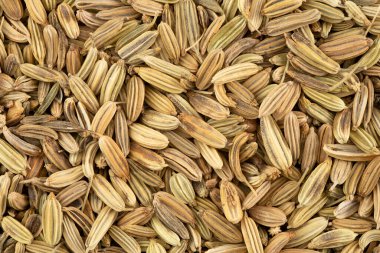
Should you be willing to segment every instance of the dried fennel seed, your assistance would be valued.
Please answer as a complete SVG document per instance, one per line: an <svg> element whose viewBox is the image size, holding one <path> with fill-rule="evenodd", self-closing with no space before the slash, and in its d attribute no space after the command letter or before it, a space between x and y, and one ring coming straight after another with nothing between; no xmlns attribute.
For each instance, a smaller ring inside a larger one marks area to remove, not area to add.
<svg viewBox="0 0 380 253"><path fill-rule="evenodd" d="M380 5L374 0L35 0L0 0L0 244L0 252L63 253L117 252L140 253L178 252L237 253L379 252L380 228L380 41Z"/></svg>

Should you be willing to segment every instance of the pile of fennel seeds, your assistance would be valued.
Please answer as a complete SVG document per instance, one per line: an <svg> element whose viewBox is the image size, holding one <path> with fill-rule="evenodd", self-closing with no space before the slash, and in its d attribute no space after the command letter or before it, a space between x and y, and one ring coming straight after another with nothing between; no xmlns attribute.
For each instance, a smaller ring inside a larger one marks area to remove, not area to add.
<svg viewBox="0 0 380 253"><path fill-rule="evenodd" d="M0 0L1 11L0 34L0 223L0 253L97 252L112 253L165 252L252 253L379 252L380 230L380 111L378 103L380 95L380 40L380 6L376 0L267 0Z"/></svg>

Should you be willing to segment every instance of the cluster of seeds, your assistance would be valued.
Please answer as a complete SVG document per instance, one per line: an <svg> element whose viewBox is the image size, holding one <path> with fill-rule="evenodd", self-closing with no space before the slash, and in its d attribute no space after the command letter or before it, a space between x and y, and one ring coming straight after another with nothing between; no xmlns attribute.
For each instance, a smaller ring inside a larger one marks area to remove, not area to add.
<svg viewBox="0 0 380 253"><path fill-rule="evenodd" d="M380 36L380 5L377 0L27 0L0 0L0 252L9 253L141 253L175 253L196 252L219 253L380 253Z"/></svg>

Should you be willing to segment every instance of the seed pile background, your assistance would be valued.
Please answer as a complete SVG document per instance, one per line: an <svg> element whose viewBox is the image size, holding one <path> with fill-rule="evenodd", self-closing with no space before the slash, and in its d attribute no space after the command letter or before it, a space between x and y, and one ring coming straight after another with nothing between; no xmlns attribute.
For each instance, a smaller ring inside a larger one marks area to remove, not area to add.
<svg viewBox="0 0 380 253"><path fill-rule="evenodd" d="M380 111L379 107L380 87L380 5L374 0L68 0L0 0L1 11L0 34L0 253L96 252L119 253L203 252L214 253L311 253L315 252L368 253L380 252Z"/></svg>

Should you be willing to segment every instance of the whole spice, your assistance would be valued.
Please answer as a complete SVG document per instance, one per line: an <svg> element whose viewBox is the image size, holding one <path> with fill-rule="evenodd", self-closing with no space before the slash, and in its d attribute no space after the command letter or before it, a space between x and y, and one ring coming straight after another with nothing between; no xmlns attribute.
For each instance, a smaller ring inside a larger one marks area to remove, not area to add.
<svg viewBox="0 0 380 253"><path fill-rule="evenodd" d="M0 248L0 252L63 253L111 252L148 253L167 252L252 253L379 252L380 235L380 43L380 6L376 0L63 0L0 0Z"/></svg>

